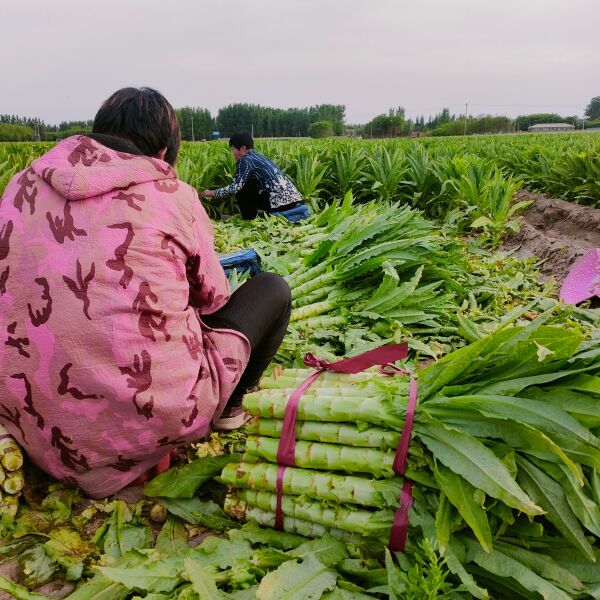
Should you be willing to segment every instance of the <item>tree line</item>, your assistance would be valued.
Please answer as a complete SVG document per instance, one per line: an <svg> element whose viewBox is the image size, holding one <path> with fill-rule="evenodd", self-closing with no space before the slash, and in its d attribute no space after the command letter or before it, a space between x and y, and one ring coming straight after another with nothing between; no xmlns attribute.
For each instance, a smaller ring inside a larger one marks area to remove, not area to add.
<svg viewBox="0 0 600 600"><path fill-rule="evenodd" d="M327 135L343 135L345 131L345 106L339 105L324 104L303 108L282 109L244 103L237 103L220 108L216 116L212 116L208 109L197 107L187 107L176 109L176 113L184 140L195 141L217 137L229 137L237 131L250 131L256 137L305 137L309 135L311 126L316 123L327 123ZM0 141L9 141L43 140L53 141L72 135L90 132L94 121L65 121L57 125L49 125L41 120L13 115L0 115Z"/></svg>
<svg viewBox="0 0 600 600"><path fill-rule="evenodd" d="M532 125L551 122L565 122L581 128L584 123L577 116L563 116L553 113L539 113L519 116L512 120L505 116L489 115L469 116L451 114L448 108L444 108L438 113L427 118L423 115L413 119L406 119L405 110L402 106L389 109L388 113L378 115L363 125L345 125L345 105L322 104L309 107L283 109L245 103L236 103L220 108L215 117L208 109L197 107L186 107L175 109L184 141L195 141L230 137L235 131L249 131L256 137L326 137L346 134L377 138L394 137L405 135L431 135L435 136L494 133L506 133L516 131L526 131ZM89 133L92 127L92 121L64 121L56 125L47 124L40 119L0 113L0 141L55 141L71 135ZM591 100L584 113L586 120L585 127L600 127L600 95Z"/></svg>

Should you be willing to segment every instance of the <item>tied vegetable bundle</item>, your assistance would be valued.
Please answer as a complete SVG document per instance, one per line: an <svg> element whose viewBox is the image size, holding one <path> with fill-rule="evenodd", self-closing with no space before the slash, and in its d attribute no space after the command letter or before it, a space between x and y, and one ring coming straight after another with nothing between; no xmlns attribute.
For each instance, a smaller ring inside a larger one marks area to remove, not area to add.
<svg viewBox="0 0 600 600"><path fill-rule="evenodd" d="M22 469L23 463L23 455L20 447L4 428L0 424L0 515L7 514L14 518L18 509L18 497L22 491L24 486L24 477Z"/></svg>
<svg viewBox="0 0 600 600"><path fill-rule="evenodd" d="M548 312L525 326L505 327L453 353L419 373L419 398L406 476L415 482L407 553L426 538L440 548L449 568L473 596L480 598L509 590L517 597L566 598L589 594L600 598L600 567L595 542L600 535L600 376L600 339L585 339L577 327L547 327ZM347 542L387 542L403 480L393 476L394 451L404 423L408 392L406 377L386 377L370 372L350 376L326 372L317 379L300 400L296 430L296 467L285 469L282 485L283 528L287 531L315 537L328 533ZM245 397L244 407L259 419L251 423L244 462L225 467L220 479L233 487L224 506L229 514L272 526L275 521L277 467L276 456L286 402L290 394L311 372L291 369L266 377L261 390Z"/></svg>

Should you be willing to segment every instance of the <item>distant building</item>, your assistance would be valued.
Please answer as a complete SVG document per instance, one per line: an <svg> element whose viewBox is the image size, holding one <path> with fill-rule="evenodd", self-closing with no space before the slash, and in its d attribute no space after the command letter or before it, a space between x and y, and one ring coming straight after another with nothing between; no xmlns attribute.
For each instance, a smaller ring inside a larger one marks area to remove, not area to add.
<svg viewBox="0 0 600 600"><path fill-rule="evenodd" d="M528 131L533 132L551 132L570 131L575 130L575 126L571 124L565 123L543 123L534 125L528 127Z"/></svg>

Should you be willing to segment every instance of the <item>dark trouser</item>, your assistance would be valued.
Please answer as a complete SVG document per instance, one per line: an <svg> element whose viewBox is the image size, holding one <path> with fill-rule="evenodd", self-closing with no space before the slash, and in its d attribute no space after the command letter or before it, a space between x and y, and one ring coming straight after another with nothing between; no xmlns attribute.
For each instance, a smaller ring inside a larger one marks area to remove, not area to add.
<svg viewBox="0 0 600 600"><path fill-rule="evenodd" d="M296 202L284 206L280 206L275 209L271 208L269 200L269 192L265 190L260 190L257 180L250 179L235 196L237 201L243 218L249 220L256 218L259 209L266 212L275 214L300 204L300 202Z"/></svg>
<svg viewBox="0 0 600 600"><path fill-rule="evenodd" d="M290 289L286 281L278 275L268 272L262 272L250 279L235 291L226 305L216 312L202 317L203 322L212 328L230 328L241 332L248 338L251 348L250 360L240 380L231 397L230 404L238 404L246 390L255 387L280 346L287 329L292 306Z"/></svg>
<svg viewBox="0 0 600 600"><path fill-rule="evenodd" d="M250 220L256 218L259 210L270 211L269 196L269 192L260 189L257 181L251 178L236 195L236 197L243 219Z"/></svg>

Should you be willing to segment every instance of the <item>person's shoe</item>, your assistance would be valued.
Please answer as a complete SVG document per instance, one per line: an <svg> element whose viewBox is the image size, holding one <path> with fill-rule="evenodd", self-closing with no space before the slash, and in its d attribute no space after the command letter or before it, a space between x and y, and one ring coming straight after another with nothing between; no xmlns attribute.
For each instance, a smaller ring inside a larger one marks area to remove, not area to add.
<svg viewBox="0 0 600 600"><path fill-rule="evenodd" d="M243 409L241 405L234 405L232 406L226 406L221 416L213 422L213 430L218 431L230 431L241 428L244 425L253 417Z"/></svg>

